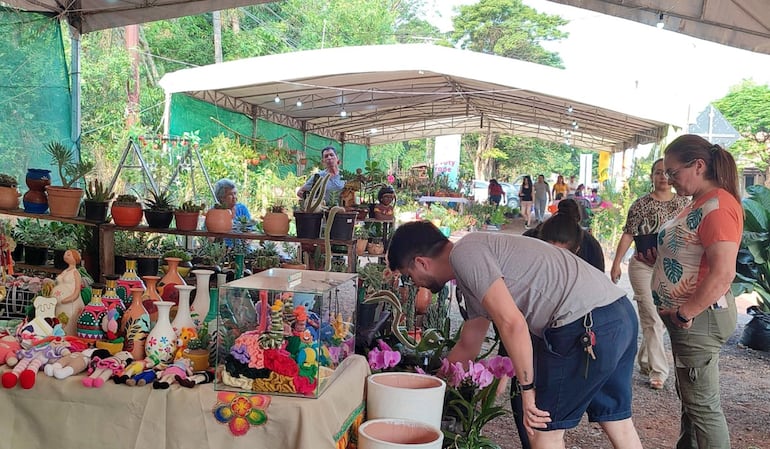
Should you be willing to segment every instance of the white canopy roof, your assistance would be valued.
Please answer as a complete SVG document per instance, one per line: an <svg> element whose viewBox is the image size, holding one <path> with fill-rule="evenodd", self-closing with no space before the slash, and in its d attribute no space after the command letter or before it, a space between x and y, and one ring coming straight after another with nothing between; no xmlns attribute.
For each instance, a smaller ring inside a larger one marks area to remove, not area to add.
<svg viewBox="0 0 770 449"><path fill-rule="evenodd" d="M269 2L275 0L2 0L6 5L19 9L29 11L53 13L65 17L70 25L82 34L98 30L129 25L204 13L211 11L228 9L243 6Z"/></svg>
<svg viewBox="0 0 770 449"><path fill-rule="evenodd" d="M596 150L617 151L660 140L674 119L661 118L660 111L628 99L604 85L577 85L567 71L507 58L444 47L416 44L333 48L265 56L182 70L165 75L159 82L168 94L181 92L228 109L340 140L374 144L440 135L477 132L482 128L505 134L532 136Z"/></svg>
<svg viewBox="0 0 770 449"><path fill-rule="evenodd" d="M550 1L595 11L655 26L662 18L666 29L731 46L757 52L770 54L770 5L767 0L652 0L550 0Z"/></svg>

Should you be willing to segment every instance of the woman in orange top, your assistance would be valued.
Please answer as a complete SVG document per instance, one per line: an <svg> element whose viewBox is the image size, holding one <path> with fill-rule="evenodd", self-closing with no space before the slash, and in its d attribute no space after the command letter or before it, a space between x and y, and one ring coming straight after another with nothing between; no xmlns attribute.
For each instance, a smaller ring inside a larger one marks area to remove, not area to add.
<svg viewBox="0 0 770 449"><path fill-rule="evenodd" d="M557 180L552 189L552 197L557 201L565 198L568 190L568 185L564 182L564 178L562 175L558 175Z"/></svg>

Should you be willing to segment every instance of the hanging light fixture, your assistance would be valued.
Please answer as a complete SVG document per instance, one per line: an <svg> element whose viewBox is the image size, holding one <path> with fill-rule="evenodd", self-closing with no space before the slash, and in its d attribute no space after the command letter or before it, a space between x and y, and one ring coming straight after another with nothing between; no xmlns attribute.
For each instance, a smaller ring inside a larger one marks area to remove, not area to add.
<svg viewBox="0 0 770 449"><path fill-rule="evenodd" d="M281 101L281 99L277 93L274 99L275 104L276 103L280 103Z"/></svg>
<svg viewBox="0 0 770 449"><path fill-rule="evenodd" d="M298 98L296 104L297 108L302 107L302 102L300 98Z"/></svg>
<svg viewBox="0 0 770 449"><path fill-rule="evenodd" d="M659 20L656 25L656 27L659 29L663 29L665 26L664 19L664 15L665 14L661 13L659 15Z"/></svg>
<svg viewBox="0 0 770 449"><path fill-rule="evenodd" d="M347 116L347 113L343 106L340 112L340 117L344 117L343 118Z"/></svg>
<svg viewBox="0 0 770 449"><path fill-rule="evenodd" d="M579 128L578 122L575 119L572 123L572 128L576 130Z"/></svg>
<svg viewBox="0 0 770 449"><path fill-rule="evenodd" d="M570 106L568 106L567 111L568 114L572 114L573 110L573 108L570 104Z"/></svg>

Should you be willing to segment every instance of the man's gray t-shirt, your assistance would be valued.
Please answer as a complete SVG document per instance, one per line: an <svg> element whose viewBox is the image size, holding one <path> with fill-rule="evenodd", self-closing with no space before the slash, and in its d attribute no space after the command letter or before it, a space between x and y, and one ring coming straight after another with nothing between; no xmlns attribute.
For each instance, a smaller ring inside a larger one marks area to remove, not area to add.
<svg viewBox="0 0 770 449"><path fill-rule="evenodd" d="M605 274L599 271L567 250L533 238L504 234L477 232L466 235L454 245L450 257L458 287L464 296L469 319L481 316L490 319L482 304L483 298L493 282L502 277L517 306L525 317L532 334L542 338L544 329L563 326L581 318L591 310L610 304L625 295L625 291L614 285Z"/></svg>
<svg viewBox="0 0 770 449"><path fill-rule="evenodd" d="M549 188L548 184L544 182L537 182L533 184L534 194L535 200L547 200L548 196Z"/></svg>

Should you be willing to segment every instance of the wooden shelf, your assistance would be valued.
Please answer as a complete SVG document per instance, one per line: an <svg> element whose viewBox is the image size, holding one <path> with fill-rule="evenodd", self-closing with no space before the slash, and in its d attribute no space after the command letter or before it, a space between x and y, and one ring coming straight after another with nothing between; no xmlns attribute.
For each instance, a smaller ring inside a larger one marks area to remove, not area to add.
<svg viewBox="0 0 770 449"><path fill-rule="evenodd" d="M14 271L35 271L48 273L55 274L59 274L64 270L55 267L49 264L43 265L32 265L18 262L14 262Z"/></svg>
<svg viewBox="0 0 770 449"><path fill-rule="evenodd" d="M292 236L273 236L251 232L243 232L217 233L199 230L193 231L183 231L173 228L167 228L163 229L157 228L151 228L146 226L128 227L116 226L108 224L102 228L112 228L116 231L132 231L148 233L173 234L174 235L221 238L226 239L236 239L259 240L287 242L310 244L316 244L323 243L323 239L311 239L299 238ZM355 240L330 240L330 245L348 245L355 244Z"/></svg>
<svg viewBox="0 0 770 449"><path fill-rule="evenodd" d="M89 222L82 218L69 218L53 216L49 214L39 214L29 213L21 209L12 209L8 210L4 209L0 209L0 214L16 216L28 218L34 218L43 220L56 221L65 223L76 224L93 227L98 227L100 223Z"/></svg>

